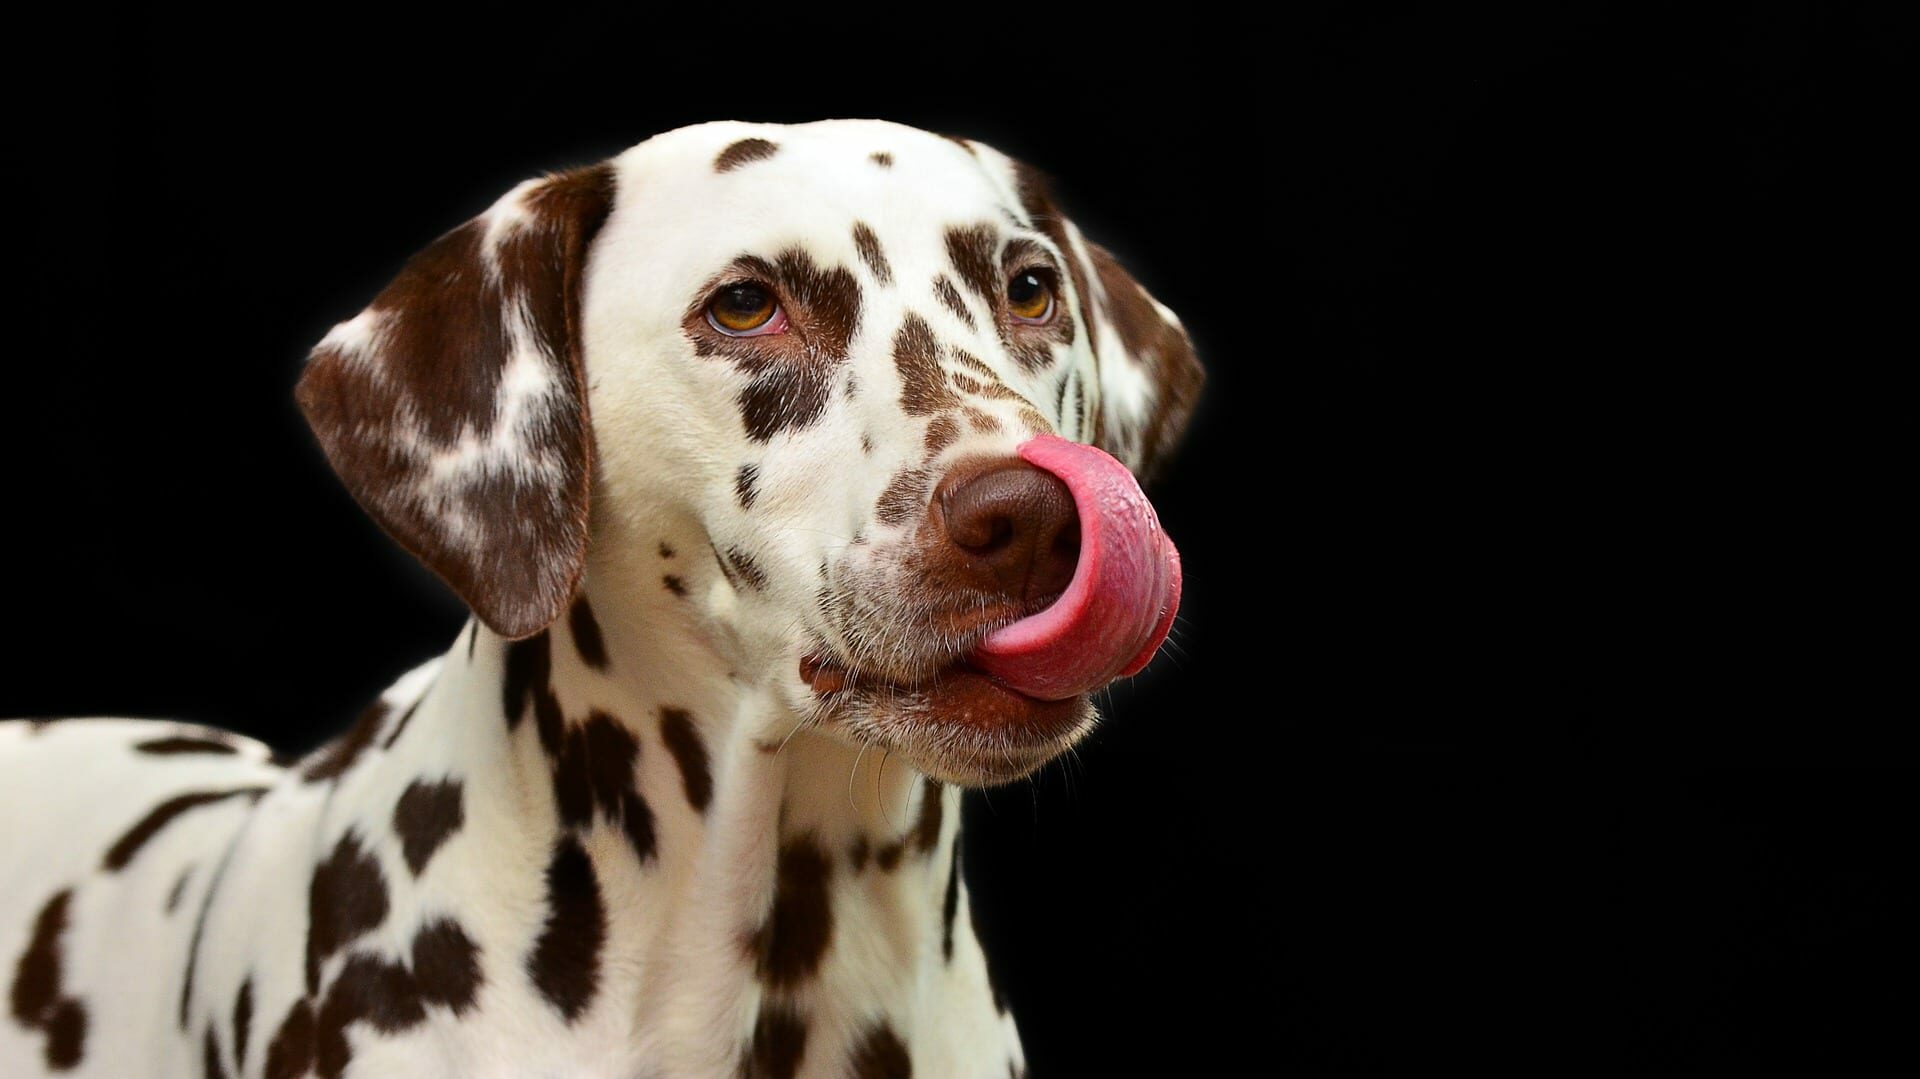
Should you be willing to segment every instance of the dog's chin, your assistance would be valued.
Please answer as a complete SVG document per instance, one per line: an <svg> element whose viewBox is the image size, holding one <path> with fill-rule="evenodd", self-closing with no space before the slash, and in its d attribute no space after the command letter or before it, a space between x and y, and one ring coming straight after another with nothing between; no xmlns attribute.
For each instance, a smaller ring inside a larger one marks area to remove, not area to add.
<svg viewBox="0 0 1920 1079"><path fill-rule="evenodd" d="M1026 777L1079 741L1094 725L1096 713L1086 695L1051 702L1026 696L963 664L949 665L920 680L908 683L884 681L810 657L801 663L801 674L819 704L820 726L860 744L882 747L923 773L947 783L979 787L1008 783Z"/></svg>

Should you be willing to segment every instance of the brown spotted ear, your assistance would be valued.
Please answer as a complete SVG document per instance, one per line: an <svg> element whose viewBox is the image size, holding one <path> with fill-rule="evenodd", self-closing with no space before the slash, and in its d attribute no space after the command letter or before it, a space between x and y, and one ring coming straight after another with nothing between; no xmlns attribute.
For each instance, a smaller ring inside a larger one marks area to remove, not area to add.
<svg viewBox="0 0 1920 1079"><path fill-rule="evenodd" d="M1054 241L1069 260L1069 275L1078 306L1090 328L1100 383L1099 405L1092 414L1089 440L1127 464L1143 483L1152 478L1169 457L1183 434L1204 382L1205 374L1183 326L1173 312L1151 297L1107 250L1087 240L1057 206L1043 172L975 144L984 160L1000 159L1007 182L1036 227Z"/></svg>
<svg viewBox="0 0 1920 1079"><path fill-rule="evenodd" d="M528 636L550 623L569 600L579 580L586 548L592 447L580 329L582 287L589 245L612 208L613 167L603 164L522 184L479 217L444 236L413 258L363 312L333 328L313 351L296 390L296 399L331 464L359 503L392 537L456 590L485 624L510 639Z"/></svg>

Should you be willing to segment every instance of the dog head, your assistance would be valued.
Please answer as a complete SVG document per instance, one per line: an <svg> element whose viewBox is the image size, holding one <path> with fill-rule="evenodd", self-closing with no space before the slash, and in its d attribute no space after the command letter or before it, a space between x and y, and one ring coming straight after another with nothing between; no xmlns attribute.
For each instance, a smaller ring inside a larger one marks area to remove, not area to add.
<svg viewBox="0 0 1920 1079"><path fill-rule="evenodd" d="M888 747L928 773L957 782L1000 782L1032 771L1091 727L1088 691L1143 664L1163 636L1178 599L1178 562L1139 489L1179 438L1201 385L1201 371L1179 322L1057 210L1038 174L983 145L875 121L837 121L797 126L710 124L662 134L603 164L525 183L414 258L370 306L319 343L297 396L326 453L360 504L504 637L525 637L558 618L587 576L631 588L658 575L631 573L665 533L710 547L720 573L682 599L695 617L723 625L796 711L846 739Z"/></svg>

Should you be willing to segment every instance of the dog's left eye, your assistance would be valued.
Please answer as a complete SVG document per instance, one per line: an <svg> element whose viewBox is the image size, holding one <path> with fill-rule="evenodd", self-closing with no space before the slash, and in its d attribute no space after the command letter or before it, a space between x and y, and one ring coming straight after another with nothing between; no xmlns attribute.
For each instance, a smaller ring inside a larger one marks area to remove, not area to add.
<svg viewBox="0 0 1920 1079"><path fill-rule="evenodd" d="M749 282L728 286L722 289L709 301L706 312L709 323L722 333L732 336L753 336L781 332L786 326L785 315L769 290L760 285Z"/></svg>
<svg viewBox="0 0 1920 1079"><path fill-rule="evenodd" d="M1008 284L1007 293L1010 311L1018 321L1029 323L1045 323L1050 319L1054 308L1053 292L1042 272L1034 269L1027 269L1013 275Z"/></svg>

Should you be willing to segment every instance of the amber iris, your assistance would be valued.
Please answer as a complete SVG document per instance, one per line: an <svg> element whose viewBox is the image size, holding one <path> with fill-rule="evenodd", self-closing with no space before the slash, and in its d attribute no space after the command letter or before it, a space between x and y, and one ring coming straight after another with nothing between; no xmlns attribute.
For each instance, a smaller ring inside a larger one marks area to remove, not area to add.
<svg viewBox="0 0 1920 1079"><path fill-rule="evenodd" d="M778 308L770 291L755 283L740 283L721 289L708 304L707 315L714 326L724 332L736 334L747 333L763 327L773 319Z"/></svg>
<svg viewBox="0 0 1920 1079"><path fill-rule="evenodd" d="M1037 271L1027 270L1013 275L1007 287L1007 297L1012 314L1019 319L1030 322L1043 322L1051 315L1053 307L1053 293L1047 282Z"/></svg>

